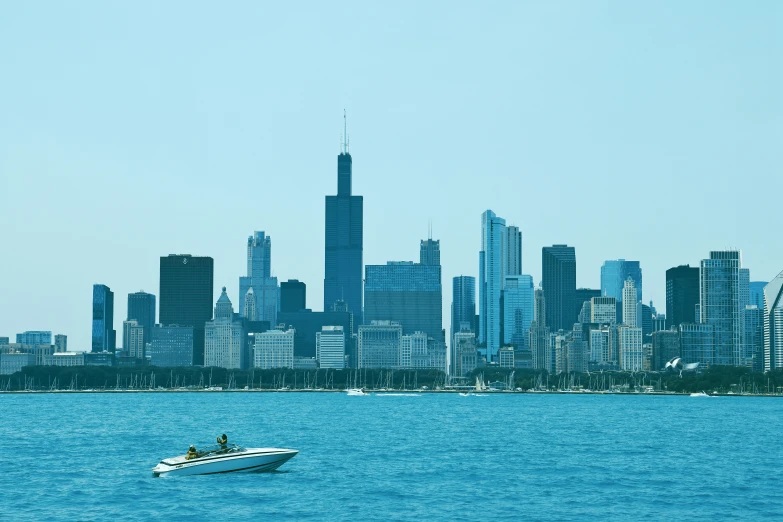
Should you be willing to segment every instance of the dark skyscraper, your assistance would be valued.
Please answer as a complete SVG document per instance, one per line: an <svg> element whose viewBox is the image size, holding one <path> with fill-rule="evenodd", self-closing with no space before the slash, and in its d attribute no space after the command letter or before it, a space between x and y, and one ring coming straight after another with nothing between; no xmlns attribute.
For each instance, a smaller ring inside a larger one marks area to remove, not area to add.
<svg viewBox="0 0 783 522"><path fill-rule="evenodd" d="M136 293L128 294L127 311L127 320L135 320L138 324L144 328L143 340L144 346L151 341L151 332L155 324L156 312L156 299L155 295L141 291Z"/></svg>
<svg viewBox="0 0 783 522"><path fill-rule="evenodd" d="M584 302L589 301L594 297L601 297L601 290L598 289L580 288L575 290L575 312L577 316L578 316L583 306Z"/></svg>
<svg viewBox="0 0 783 522"><path fill-rule="evenodd" d="M700 321L695 314L695 308L700 298L699 268L686 265L667 269L666 274L666 328L677 327L683 323L696 323Z"/></svg>
<svg viewBox="0 0 783 522"><path fill-rule="evenodd" d="M416 264L412 262L389 262L385 265L367 265L365 281L365 318L368 323L373 320L400 322L404 335L422 331L435 340L443 341L441 266Z"/></svg>
<svg viewBox="0 0 783 522"><path fill-rule="evenodd" d="M107 285L95 284L93 287L93 310L92 333L92 352L101 352L105 351L114 353L116 350L116 332L113 328L114 294Z"/></svg>
<svg viewBox="0 0 783 522"><path fill-rule="evenodd" d="M348 151L347 137L344 136L343 150L338 156L338 188L336 196L325 196L325 250L324 311L332 310L335 301L343 300L347 303L349 311L353 313L355 326L362 323L363 231L363 196L354 196L351 192L352 158Z"/></svg>
<svg viewBox="0 0 783 522"><path fill-rule="evenodd" d="M204 365L204 347L205 323L212 319L214 260L210 257L199 257L188 255L170 255L160 258L160 300L159 321L161 325L168 326L175 325L193 327L193 365Z"/></svg>
<svg viewBox="0 0 783 522"><path fill-rule="evenodd" d="M578 313L575 309L576 295L576 264L575 249L566 245L555 245L542 248L542 287L545 299L547 325L553 333L560 329L571 330L577 319Z"/></svg>
<svg viewBox="0 0 783 522"><path fill-rule="evenodd" d="M421 241L420 250L420 259L419 263L423 265L440 265L440 257L439 240L429 239Z"/></svg>
<svg viewBox="0 0 783 522"><path fill-rule="evenodd" d="M475 278L471 276L459 276L453 278L453 288L451 316L451 342L455 333L460 332L462 323L467 323L470 331L476 333L476 306L475 302L476 282Z"/></svg>
<svg viewBox="0 0 783 522"><path fill-rule="evenodd" d="M280 283L281 302L280 307L280 312L285 313L294 313L306 309L306 284L295 279Z"/></svg>

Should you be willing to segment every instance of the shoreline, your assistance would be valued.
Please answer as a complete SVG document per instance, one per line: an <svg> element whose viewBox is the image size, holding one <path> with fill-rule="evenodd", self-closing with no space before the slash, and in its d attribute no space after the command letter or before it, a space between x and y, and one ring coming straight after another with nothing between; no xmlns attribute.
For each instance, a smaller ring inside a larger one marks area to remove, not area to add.
<svg viewBox="0 0 783 522"><path fill-rule="evenodd" d="M0 390L0 395L61 394L120 394L127 393L132 394L201 393L330 393L346 394L346 390L338 389L224 389L95 389L79 390ZM657 392L589 391L532 391L526 390L522 391L488 390L479 391L475 390L365 390L368 395L397 395L454 394L467 393L472 396L507 395L556 395L579 396L606 395L637 396L671 396L690 397L692 392ZM717 393L708 393L709 397L749 397L782 398L783 394Z"/></svg>

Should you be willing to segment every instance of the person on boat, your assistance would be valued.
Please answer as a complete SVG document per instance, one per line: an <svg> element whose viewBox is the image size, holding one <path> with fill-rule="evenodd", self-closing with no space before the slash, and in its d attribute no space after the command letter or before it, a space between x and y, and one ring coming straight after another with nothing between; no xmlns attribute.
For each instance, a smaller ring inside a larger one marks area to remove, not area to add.
<svg viewBox="0 0 783 522"><path fill-rule="evenodd" d="M189 460L194 459L198 457L198 453L194 445L191 445L188 451L186 456L186 460Z"/></svg>
<svg viewBox="0 0 783 522"><path fill-rule="evenodd" d="M227 446L227 438L226 434L222 434L222 436L217 437L217 443L221 445L222 448L226 448Z"/></svg>

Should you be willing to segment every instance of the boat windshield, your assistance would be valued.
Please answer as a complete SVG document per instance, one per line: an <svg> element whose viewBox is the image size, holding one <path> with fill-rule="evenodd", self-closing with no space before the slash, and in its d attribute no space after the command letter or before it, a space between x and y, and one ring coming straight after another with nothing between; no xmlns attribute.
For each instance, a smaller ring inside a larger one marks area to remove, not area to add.
<svg viewBox="0 0 783 522"><path fill-rule="evenodd" d="M245 448L236 444L227 444L225 445L215 445L206 447L202 449L197 450L197 454L196 458L206 457L212 455L218 455L244 452Z"/></svg>

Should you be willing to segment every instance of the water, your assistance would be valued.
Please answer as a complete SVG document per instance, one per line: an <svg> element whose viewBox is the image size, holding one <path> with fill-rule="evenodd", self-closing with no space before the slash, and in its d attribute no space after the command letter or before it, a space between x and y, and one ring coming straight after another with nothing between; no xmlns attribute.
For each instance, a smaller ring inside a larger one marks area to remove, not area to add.
<svg viewBox="0 0 783 522"><path fill-rule="evenodd" d="M494 395L465 397L448 395L350 397L333 393L129 393L121 394L0 395L0 437L7 447L0 457L0 520L133 520L163 518L170 520L216 520L262 518L280 520L490 520L494 518L552 520L674 518L709 520L780 518L783 514L781 475L782 401L768 398L706 398L643 396ZM207 445L225 431L233 442L248 446L265 445L296 448L302 452L275 473L153 478L150 469L162 458L184 453L189 444Z"/></svg>

